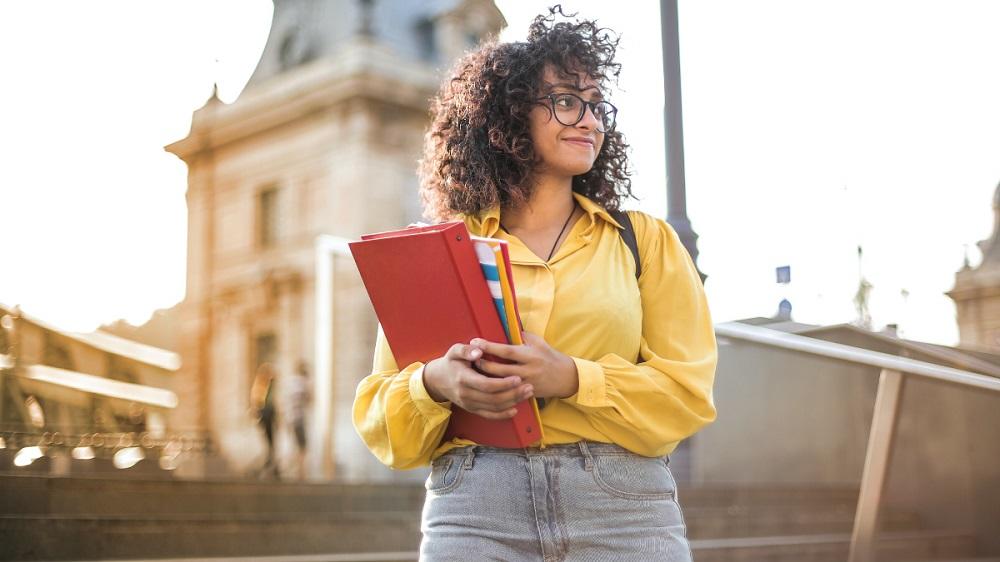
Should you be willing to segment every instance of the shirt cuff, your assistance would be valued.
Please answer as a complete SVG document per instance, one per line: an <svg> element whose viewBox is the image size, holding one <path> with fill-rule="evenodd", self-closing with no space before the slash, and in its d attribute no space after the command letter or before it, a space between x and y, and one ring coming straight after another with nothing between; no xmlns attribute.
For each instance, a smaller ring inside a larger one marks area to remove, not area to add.
<svg viewBox="0 0 1000 562"><path fill-rule="evenodd" d="M591 407L602 407L607 404L606 381L603 368L595 362L574 357L570 357L576 365L578 376L578 392L565 400L582 406Z"/></svg>
<svg viewBox="0 0 1000 562"><path fill-rule="evenodd" d="M409 390L411 398L419 411L426 417L431 419L445 415L450 414L451 405L450 402L438 402L434 401L427 391L423 381L423 376L424 366L421 366L411 374L409 381Z"/></svg>

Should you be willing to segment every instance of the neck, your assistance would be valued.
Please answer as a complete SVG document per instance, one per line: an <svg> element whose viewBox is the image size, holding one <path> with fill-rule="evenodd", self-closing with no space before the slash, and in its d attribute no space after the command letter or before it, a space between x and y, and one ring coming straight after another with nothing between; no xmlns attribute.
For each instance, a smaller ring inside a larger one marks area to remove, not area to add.
<svg viewBox="0 0 1000 562"><path fill-rule="evenodd" d="M522 231L536 231L554 228L559 229L566 221L568 215L575 210L575 200L572 193L572 178L554 178L550 176L540 175L537 179L530 198L526 203L518 207L506 207L501 210L501 219L504 226L509 229L514 229Z"/></svg>

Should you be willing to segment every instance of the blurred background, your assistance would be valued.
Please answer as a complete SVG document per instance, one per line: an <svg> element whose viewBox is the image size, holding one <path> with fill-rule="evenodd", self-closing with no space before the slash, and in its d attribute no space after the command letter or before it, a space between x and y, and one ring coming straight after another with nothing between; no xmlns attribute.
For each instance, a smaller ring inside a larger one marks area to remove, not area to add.
<svg viewBox="0 0 1000 562"><path fill-rule="evenodd" d="M6 234L0 266L0 560L58 560L322 555L331 560L415 560L425 470L389 472L368 453L350 425L355 385L369 370L377 323L345 243L363 233L396 228L421 218L415 169L431 99L454 60L484 40L519 41L547 3L506 0L214 0L198 2L10 2L0 7L0 50L6 77L0 95L0 209ZM632 145L634 208L689 225L720 340L716 423L682 444L671 458L698 560L999 560L1000 530L1000 244L1000 3L982 1L651 1L615 4L581 0L562 6L620 34L621 79L608 97L619 107L618 127ZM683 117L682 168L667 169L664 110L679 132ZM665 104L663 68L678 63L681 100ZM668 183L686 197L684 209L668 206ZM679 44L679 57L663 52L670 38Z"/></svg>

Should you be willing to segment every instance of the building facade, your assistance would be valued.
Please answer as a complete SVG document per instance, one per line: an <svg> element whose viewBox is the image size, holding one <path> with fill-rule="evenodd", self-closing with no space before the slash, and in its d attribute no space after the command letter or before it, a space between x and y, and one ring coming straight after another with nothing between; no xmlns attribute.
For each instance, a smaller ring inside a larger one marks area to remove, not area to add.
<svg viewBox="0 0 1000 562"><path fill-rule="evenodd" d="M989 238L978 243L983 257L981 263L973 269L967 261L962 269L956 274L955 287L947 294L955 301L960 338L960 345L994 351L1000 350L1000 184L998 184L993 200L994 228Z"/></svg>
<svg viewBox="0 0 1000 562"><path fill-rule="evenodd" d="M179 316L179 350L184 362L175 387L181 400L174 424L206 429L233 471L247 471L262 460L264 443L249 410L250 384L258 366L267 361L277 366L279 421L281 417L282 379L290 376L299 360L315 366L317 238L325 235L354 240L362 233L395 228L420 219L416 167L429 117L429 101L438 89L441 73L460 54L501 28L505 21L491 0L382 2L345 0L276 0L270 35L255 73L237 102L226 106L214 96L194 114L189 136L166 147L189 165L187 291ZM333 410L306 419L332 419L332 427L309 427L312 478L363 479L394 478L367 453L350 427L350 408L357 382L369 372L377 322L352 261L341 256L332 264L332 365L328 372L311 372L314 388L329 389L313 399L314 408ZM279 457L293 445L287 429L278 433Z"/></svg>

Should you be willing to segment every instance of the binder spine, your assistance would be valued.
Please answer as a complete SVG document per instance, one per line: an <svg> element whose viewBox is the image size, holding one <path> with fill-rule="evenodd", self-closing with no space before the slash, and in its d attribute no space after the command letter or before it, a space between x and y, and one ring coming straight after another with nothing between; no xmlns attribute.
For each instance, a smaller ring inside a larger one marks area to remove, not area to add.
<svg viewBox="0 0 1000 562"><path fill-rule="evenodd" d="M490 341L502 343L506 341L506 334L492 304L492 297L489 292L470 238L463 227L460 233L447 233L451 257L463 287L463 292L470 301L469 305L473 315L473 319L481 336ZM534 422L539 419L539 413L533 399L529 399L518 404L518 413L509 420L494 423L509 423L517 435L517 443L506 443L500 446L526 447L538 442L543 438L541 425ZM476 263L476 268L460 268L459 263ZM503 362L500 358L486 357L491 360ZM465 258L461 257L462 252L469 254ZM457 418L453 412L452 421ZM446 436L452 433L446 431Z"/></svg>

